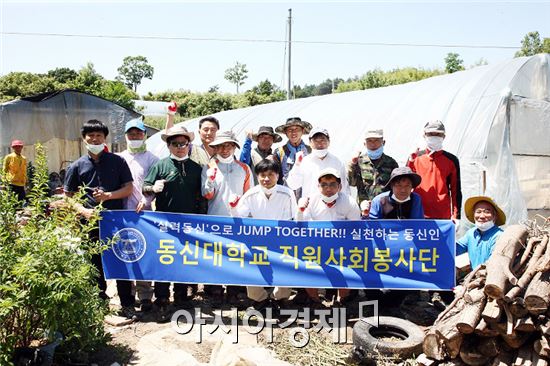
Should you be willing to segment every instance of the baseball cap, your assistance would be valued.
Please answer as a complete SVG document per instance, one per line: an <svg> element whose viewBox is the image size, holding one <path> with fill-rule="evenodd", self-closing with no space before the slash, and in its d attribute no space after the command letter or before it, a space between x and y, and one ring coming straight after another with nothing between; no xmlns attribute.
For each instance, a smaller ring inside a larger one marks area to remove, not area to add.
<svg viewBox="0 0 550 366"><path fill-rule="evenodd" d="M24 145L23 141L19 140L13 140L11 143L11 147L21 146L25 146Z"/></svg>
<svg viewBox="0 0 550 366"><path fill-rule="evenodd" d="M324 128L319 127L315 127L310 131L309 136L310 140L311 139L317 134L321 134L325 135L328 139L330 139L328 131Z"/></svg>
<svg viewBox="0 0 550 366"><path fill-rule="evenodd" d="M443 124L440 120L434 120L426 123L424 127L424 133L445 133L445 128Z"/></svg>
<svg viewBox="0 0 550 366"><path fill-rule="evenodd" d="M337 178L337 179L341 179L341 177L339 173L336 169L332 168L326 168L322 170L321 170L318 175L318 180L319 180L323 177L329 175L331 175Z"/></svg>
<svg viewBox="0 0 550 366"><path fill-rule="evenodd" d="M146 133L146 129L144 124L140 117L135 119L133 119L127 122L125 126L125 133L129 131L132 128L137 128L142 131Z"/></svg>
<svg viewBox="0 0 550 366"><path fill-rule="evenodd" d="M383 138L383 130L381 129L376 129L372 130L368 130L365 135L365 139L370 138Z"/></svg>

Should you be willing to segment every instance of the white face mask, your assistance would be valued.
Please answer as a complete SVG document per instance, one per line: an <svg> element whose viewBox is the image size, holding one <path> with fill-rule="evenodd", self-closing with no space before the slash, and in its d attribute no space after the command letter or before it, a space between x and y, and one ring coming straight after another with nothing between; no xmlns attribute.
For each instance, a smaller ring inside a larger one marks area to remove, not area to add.
<svg viewBox="0 0 550 366"><path fill-rule="evenodd" d="M188 159L188 155L186 155L183 157L179 157L173 154L170 154L170 158L175 160L178 161L183 161Z"/></svg>
<svg viewBox="0 0 550 366"><path fill-rule="evenodd" d="M100 144L96 145L92 144L86 144L86 147L89 152L95 155L97 155L101 153L104 149L105 148L105 144Z"/></svg>
<svg viewBox="0 0 550 366"><path fill-rule="evenodd" d="M232 155L226 158L223 158L221 155L217 154L217 159L219 162L228 164L232 162L233 162L234 158Z"/></svg>
<svg viewBox="0 0 550 366"><path fill-rule="evenodd" d="M490 229L495 225L494 221L479 222L477 221L476 220L475 225L480 231L484 232Z"/></svg>
<svg viewBox="0 0 550 366"><path fill-rule="evenodd" d="M318 158L324 158L328 153L328 149L317 150L313 149L315 150L312 150L312 155Z"/></svg>
<svg viewBox="0 0 550 366"><path fill-rule="evenodd" d="M263 186L261 186L261 188L264 193L264 194L268 195L272 195L275 191L276 189L276 185L272 186L274 187L268 188L267 188Z"/></svg>
<svg viewBox="0 0 550 366"><path fill-rule="evenodd" d="M392 194L391 198L397 202L399 203L403 203L408 201L410 200L410 196L409 195L406 199L402 200L398 199L395 195L396 194Z"/></svg>
<svg viewBox="0 0 550 366"><path fill-rule="evenodd" d="M132 149L138 149L142 147L145 141L143 140L127 140L127 145Z"/></svg>
<svg viewBox="0 0 550 366"><path fill-rule="evenodd" d="M438 151L442 150L442 146L444 138L445 137L435 136L425 136L425 140L428 148L432 151Z"/></svg>
<svg viewBox="0 0 550 366"><path fill-rule="evenodd" d="M321 195L321 197L322 201L328 204L333 202L338 198L339 194L339 192L338 192L332 196L328 197L329 196Z"/></svg>

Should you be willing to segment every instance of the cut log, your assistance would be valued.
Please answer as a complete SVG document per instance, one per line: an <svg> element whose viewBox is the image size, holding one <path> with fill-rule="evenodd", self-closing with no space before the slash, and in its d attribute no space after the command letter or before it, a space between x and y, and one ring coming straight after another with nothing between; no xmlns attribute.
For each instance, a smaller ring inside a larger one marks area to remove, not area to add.
<svg viewBox="0 0 550 366"><path fill-rule="evenodd" d="M460 298L455 302L453 300L454 306L450 308L448 307L445 312L445 317L437 320L429 330L423 341L423 352L429 357L436 360L441 361L447 358L455 358L459 353L463 337L456 327L456 323L460 318L465 305L464 299Z"/></svg>
<svg viewBox="0 0 550 366"><path fill-rule="evenodd" d="M532 314L536 315L545 313L548 309L550 301L550 272L543 272L545 273L538 272L534 277L526 290L524 299L527 310Z"/></svg>
<svg viewBox="0 0 550 366"><path fill-rule="evenodd" d="M479 322L474 332L477 335L481 337L494 337L498 336L499 332L489 327L487 322L482 318Z"/></svg>
<svg viewBox="0 0 550 366"><path fill-rule="evenodd" d="M512 364L515 358L515 354L510 352L501 352L495 358L492 363L491 366L508 366Z"/></svg>
<svg viewBox="0 0 550 366"><path fill-rule="evenodd" d="M447 356L444 340L433 330L430 330L426 335L423 342L423 351L426 356L432 359L439 361L446 360Z"/></svg>
<svg viewBox="0 0 550 366"><path fill-rule="evenodd" d="M549 358L550 354L550 349L549 345L548 340L545 336L542 336L542 337L534 342L534 346L533 347L536 353L541 356Z"/></svg>
<svg viewBox="0 0 550 366"><path fill-rule="evenodd" d="M543 358L541 358L535 351L533 354L532 362L532 366L548 366L548 361Z"/></svg>
<svg viewBox="0 0 550 366"><path fill-rule="evenodd" d="M528 233L527 228L522 225L511 225L501 234L497 240L492 254L487 263L487 275L485 288L485 292L490 298L497 299L503 298L507 290L507 284L516 285L517 279L511 271L511 266L515 258L517 253L523 246L526 241Z"/></svg>
<svg viewBox="0 0 550 366"><path fill-rule="evenodd" d="M486 303L485 307L482 313L482 317L486 322L490 323L499 321L501 317L502 311L501 307L498 305L497 301L493 299L489 299Z"/></svg>
<svg viewBox="0 0 550 366"><path fill-rule="evenodd" d="M531 317L527 316L528 317L518 318L515 323L514 329L523 332L535 332L537 329Z"/></svg>
<svg viewBox="0 0 550 366"><path fill-rule="evenodd" d="M514 299L508 304L509 308L509 309L513 316L517 318L521 318L527 316L529 313L525 306L524 299L520 297L518 297Z"/></svg>
<svg viewBox="0 0 550 366"><path fill-rule="evenodd" d="M514 264L513 271L515 274L520 273L522 268L524 267L529 259L535 243L540 242L541 238L539 237L530 237L528 240L527 245L522 254L521 258L515 266Z"/></svg>
<svg viewBox="0 0 550 366"><path fill-rule="evenodd" d="M543 335L550 335L550 319L545 319L540 322L539 329Z"/></svg>
<svg viewBox="0 0 550 366"><path fill-rule="evenodd" d="M513 365L516 366L532 366L532 354L533 352L531 347L526 345L526 346L520 348L518 352L518 354L515 360Z"/></svg>
<svg viewBox="0 0 550 366"><path fill-rule="evenodd" d="M545 272L550 270L550 252L548 249L540 260L536 269L539 272ZM546 240L548 243L548 235L545 235L543 240Z"/></svg>
<svg viewBox="0 0 550 366"><path fill-rule="evenodd" d="M495 323L495 329L499 332L500 336L509 347L514 349L518 349L525 344L532 334L533 333L527 333L521 332L514 330L511 334L507 334L507 329L508 323Z"/></svg>
<svg viewBox="0 0 550 366"><path fill-rule="evenodd" d="M460 353L460 357L462 361L468 365L473 366L480 366L487 365L491 358L483 355L480 353L476 351L468 350L461 350Z"/></svg>
<svg viewBox="0 0 550 366"><path fill-rule="evenodd" d="M477 348L478 352L487 357L492 358L498 355L500 350L499 343L497 339L498 338L482 338L478 340Z"/></svg>
<svg viewBox="0 0 550 366"><path fill-rule="evenodd" d="M417 365L422 366L435 366L440 363L439 362L426 356L424 353L421 353L416 359L416 361Z"/></svg>
<svg viewBox="0 0 550 366"><path fill-rule="evenodd" d="M469 336L463 343L460 350L460 359L468 365L472 365L476 366L481 365L486 365L492 357L487 356L483 354L479 351L478 346L479 341L477 337L473 336Z"/></svg>
<svg viewBox="0 0 550 366"><path fill-rule="evenodd" d="M516 286L509 290L505 297L509 301L517 297L522 296L524 292L537 272L537 267L538 269L540 259L546 251L548 242L548 238L546 235L536 246L533 255L529 261L527 267L525 271L521 276ZM529 239L529 242L531 242L538 238L532 238Z"/></svg>
<svg viewBox="0 0 550 366"><path fill-rule="evenodd" d="M465 294L464 298L466 305L462 312L461 318L456 324L457 329L464 334L469 334L473 333L475 329L481 318L481 314L485 306L485 302L486 298L483 289L473 289Z"/></svg>

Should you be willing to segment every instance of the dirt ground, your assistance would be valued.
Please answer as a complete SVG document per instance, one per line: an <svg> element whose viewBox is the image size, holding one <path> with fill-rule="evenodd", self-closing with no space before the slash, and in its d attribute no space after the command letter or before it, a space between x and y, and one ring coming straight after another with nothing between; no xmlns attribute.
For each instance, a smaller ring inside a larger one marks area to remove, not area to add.
<svg viewBox="0 0 550 366"><path fill-rule="evenodd" d="M193 298L192 307L200 308L207 325L203 328L202 335L205 339L200 343L196 342L199 326L195 326L186 335L178 334L171 323L157 323L158 315L155 309L143 315L141 321L125 324L124 318L115 318L106 323L106 331L112 335L111 345L108 349L99 351L94 358L96 365L110 365L114 363L136 365L151 364L146 361L149 351L160 352L172 349L182 350L190 355L199 363L208 363L214 347L225 334L219 329L209 334L215 319L223 314L223 325L230 326L233 320L238 328L239 343L243 342L262 346L275 352L279 358L295 365L354 365L350 357L353 346L352 333L353 325L358 321L361 310L364 317L373 315L372 305L360 309L361 304L367 301L378 300L378 309L379 315L395 316L410 320L424 329L434 321L436 316L442 309L442 305L432 302L432 295L427 292L409 291L395 291L385 294L373 289L345 304L346 312L346 328L340 330L341 337L345 334L346 343L341 344L333 343L332 334L323 329L317 333L309 329L310 341L305 347L297 348L290 344L292 330L297 327L304 328L305 322L302 315L291 325L281 330L277 325L273 327L273 343L267 341L269 337L266 328L258 335L252 335L243 327L243 319L247 303L245 299L238 304L223 303L219 306L212 306L208 300L204 298L200 292ZM381 365L414 365L413 360L386 360L374 363ZM115 312L119 306L116 295L111 284L111 306ZM329 308L333 300L333 291L328 291L324 304ZM304 306L293 306L291 301L286 310L302 310ZM314 327L320 322L314 316L310 326ZM282 316L277 318L279 322L286 322L289 317ZM239 305L239 310L230 310L235 305ZM191 314L195 310L187 309ZM121 320L121 324L113 325Z"/></svg>

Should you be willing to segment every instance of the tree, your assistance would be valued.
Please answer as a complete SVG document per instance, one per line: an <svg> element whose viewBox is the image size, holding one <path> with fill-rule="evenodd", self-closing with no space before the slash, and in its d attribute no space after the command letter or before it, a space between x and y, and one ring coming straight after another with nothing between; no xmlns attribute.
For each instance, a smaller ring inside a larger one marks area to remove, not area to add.
<svg viewBox="0 0 550 366"><path fill-rule="evenodd" d="M530 56L540 53L550 53L550 38L545 38L541 41L539 31L533 31L535 32L530 32L525 35L522 41L522 46L520 51L516 52L515 57Z"/></svg>
<svg viewBox="0 0 550 366"><path fill-rule="evenodd" d="M78 77L78 73L74 70L66 67L61 67L63 68L57 68L53 70L51 70L47 72L47 76L51 77L52 78L57 82L61 84L64 84L69 82L72 81Z"/></svg>
<svg viewBox="0 0 550 366"><path fill-rule="evenodd" d="M244 85L244 80L248 78L247 74L248 72L247 67L246 69L246 64L242 64L237 61L234 67L228 68L225 72L224 78L232 83L236 85L236 93L239 94L239 86Z"/></svg>
<svg viewBox="0 0 550 366"><path fill-rule="evenodd" d="M137 92L137 86L140 85L143 78L152 79L154 72L153 66L149 65L146 57L142 56L128 56L123 59L123 65L117 69L120 76L116 79L121 81L129 88L134 90L134 92Z"/></svg>
<svg viewBox="0 0 550 366"><path fill-rule="evenodd" d="M453 72L464 70L463 61L463 60L459 58L459 54L457 53L448 53L446 58L444 59L446 66L445 65L445 70L449 73L455 73Z"/></svg>

